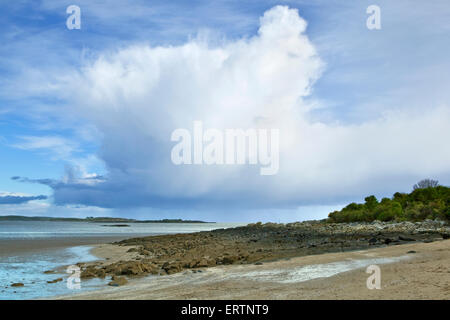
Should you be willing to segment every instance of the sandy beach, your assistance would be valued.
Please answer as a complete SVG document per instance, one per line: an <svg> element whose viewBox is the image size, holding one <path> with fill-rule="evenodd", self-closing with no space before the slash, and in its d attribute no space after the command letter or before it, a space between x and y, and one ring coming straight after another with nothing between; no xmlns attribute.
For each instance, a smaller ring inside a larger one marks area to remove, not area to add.
<svg viewBox="0 0 450 320"><path fill-rule="evenodd" d="M450 241L448 237L448 228L436 222L385 224L336 224L300 223L289 225L266 224L186 234L164 235L129 239L114 243L95 245L91 253L101 259L88 263L80 263L82 282L94 278L106 279L112 286L105 286L95 291L56 297L58 299L450 299ZM381 289L368 290L366 282L369 275L365 269L370 265L379 266L381 271Z"/></svg>
<svg viewBox="0 0 450 320"><path fill-rule="evenodd" d="M195 223L130 223L125 227L116 227L102 223L47 221L2 221L0 225L0 300L13 300L42 298L71 293L70 289L66 286L66 281L69 276L66 268L81 261L90 262L98 259L90 253L90 249L96 245L121 241L132 238L160 234L194 232L216 228L233 226L237 224ZM108 279L97 279L85 283L81 291L86 291L107 285Z"/></svg>
<svg viewBox="0 0 450 320"><path fill-rule="evenodd" d="M349 252L330 253L293 258L264 263L260 265L229 265L203 269L199 272L188 271L166 276L149 276L144 278L130 279L128 284L122 287L107 287L103 289L78 295L56 297L56 299L258 299L450 299L450 239L431 243L416 243ZM367 278L366 265L378 262L381 269L381 289L369 290L366 285ZM112 245L99 245L92 252L97 255L119 258L125 253L124 248ZM326 273L331 264L337 274L327 277L319 277L305 281L301 271L310 266L310 271L324 266ZM346 266L352 269L351 262L356 269L339 273L339 267Z"/></svg>

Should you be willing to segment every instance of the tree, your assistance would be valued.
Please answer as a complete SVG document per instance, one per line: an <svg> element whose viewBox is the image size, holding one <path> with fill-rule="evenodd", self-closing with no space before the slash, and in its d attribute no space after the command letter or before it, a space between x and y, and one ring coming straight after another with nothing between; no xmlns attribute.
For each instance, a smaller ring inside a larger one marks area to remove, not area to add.
<svg viewBox="0 0 450 320"><path fill-rule="evenodd" d="M428 179L424 179L420 181L413 186L413 190L429 188L430 187L437 187L439 182L436 180Z"/></svg>
<svg viewBox="0 0 450 320"><path fill-rule="evenodd" d="M408 194L396 192L392 199L388 198L383 198L379 202L374 195L366 197L364 204L352 203L341 210L330 213L329 218L329 222L350 222L363 221L370 222L374 220L389 221L421 221L427 219L440 219L450 221L450 187L437 185L437 181L421 182L417 184L418 188ZM424 188L418 186L430 186Z"/></svg>
<svg viewBox="0 0 450 320"><path fill-rule="evenodd" d="M375 196L372 195L365 198L365 205L368 210L372 210L377 206L378 202L378 201Z"/></svg>

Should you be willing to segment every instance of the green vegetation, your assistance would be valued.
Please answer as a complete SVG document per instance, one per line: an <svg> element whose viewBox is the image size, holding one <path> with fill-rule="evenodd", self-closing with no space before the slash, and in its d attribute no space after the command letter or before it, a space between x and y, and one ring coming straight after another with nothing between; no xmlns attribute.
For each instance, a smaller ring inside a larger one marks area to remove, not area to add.
<svg viewBox="0 0 450 320"><path fill-rule="evenodd" d="M414 186L414 189L410 194L396 192L391 199L385 197L379 202L374 195L365 198L365 203L361 204L351 203L341 210L332 212L328 215L328 221L337 223L344 222L370 222L375 220L384 221L421 221L427 219L433 219L450 220L450 188L433 183L434 186L428 186L422 181ZM425 187L418 187L423 184Z"/></svg>

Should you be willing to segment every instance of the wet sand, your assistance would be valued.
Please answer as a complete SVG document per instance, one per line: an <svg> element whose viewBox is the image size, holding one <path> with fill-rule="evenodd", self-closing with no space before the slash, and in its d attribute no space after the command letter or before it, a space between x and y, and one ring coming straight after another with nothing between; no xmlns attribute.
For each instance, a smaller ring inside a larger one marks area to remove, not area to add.
<svg viewBox="0 0 450 320"><path fill-rule="evenodd" d="M93 292L56 298L61 299L446 299L450 299L450 240L429 243L418 243L398 245L357 251L319 254L279 260L258 265L251 264L243 265L226 265L199 269L203 272L190 270L170 275L130 279L127 285L115 288L109 287ZM329 269L330 265L337 268L354 263L356 269L341 272L328 277L318 277L308 280L301 276L307 270ZM374 262L380 262L381 276L381 289L369 290L366 285L367 278L366 265ZM118 259L126 252L124 247L109 245L99 245L93 251L96 255Z"/></svg>
<svg viewBox="0 0 450 320"><path fill-rule="evenodd" d="M134 236L127 233L126 235L108 236L77 237L57 237L49 239L0 239L0 257L12 256L16 256L24 254L34 253L56 249L78 246L93 245L123 240Z"/></svg>

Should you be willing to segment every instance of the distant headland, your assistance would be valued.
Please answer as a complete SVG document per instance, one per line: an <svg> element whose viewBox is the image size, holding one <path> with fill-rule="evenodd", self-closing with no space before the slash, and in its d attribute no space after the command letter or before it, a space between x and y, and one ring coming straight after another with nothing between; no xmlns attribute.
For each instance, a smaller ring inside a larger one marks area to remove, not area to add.
<svg viewBox="0 0 450 320"><path fill-rule="evenodd" d="M152 220L141 220L125 218L103 217L70 218L57 217L31 216L7 215L5 216L0 216L0 221L47 221L70 222L82 222L105 223L216 223L214 222L209 222L197 220L170 219Z"/></svg>

